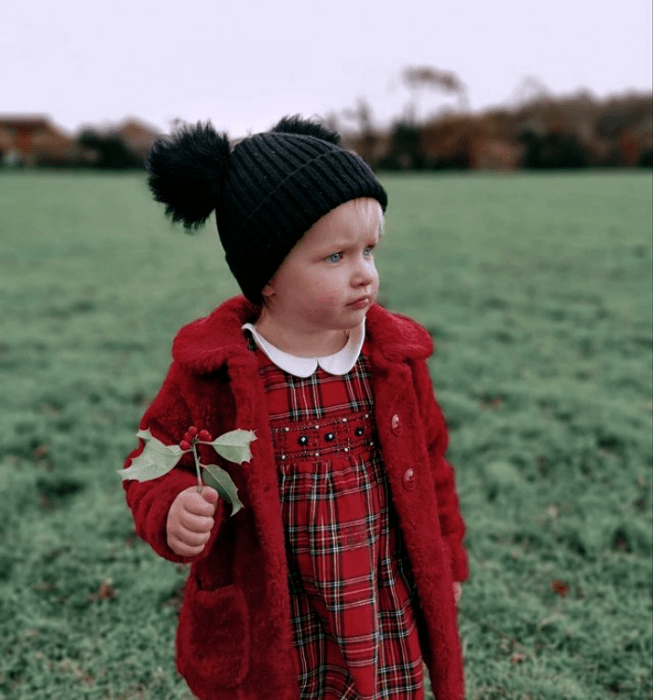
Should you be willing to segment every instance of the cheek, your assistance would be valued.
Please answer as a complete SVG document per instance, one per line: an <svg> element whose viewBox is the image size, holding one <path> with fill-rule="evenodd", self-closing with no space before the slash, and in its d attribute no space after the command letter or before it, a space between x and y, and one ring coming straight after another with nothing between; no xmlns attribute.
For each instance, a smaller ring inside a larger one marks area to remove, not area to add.
<svg viewBox="0 0 653 700"><path fill-rule="evenodd" d="M345 288L348 283L347 269L342 267L323 268L316 274L312 278L314 286L322 290L324 294L331 296L337 294L338 290Z"/></svg>
<svg viewBox="0 0 653 700"><path fill-rule="evenodd" d="M340 291L340 287L336 287L325 285L316 285L313 297L318 304L324 307L328 307L337 303L341 296Z"/></svg>
<svg viewBox="0 0 653 700"><path fill-rule="evenodd" d="M329 281L315 279L312 291L303 298L302 303L320 316L325 318L330 317L334 310L341 307L343 300L342 284L338 283L332 283Z"/></svg>
<svg viewBox="0 0 653 700"><path fill-rule="evenodd" d="M371 261L370 266L370 272L373 277L373 284L377 286L378 286L379 278L378 272L374 263L374 261Z"/></svg>

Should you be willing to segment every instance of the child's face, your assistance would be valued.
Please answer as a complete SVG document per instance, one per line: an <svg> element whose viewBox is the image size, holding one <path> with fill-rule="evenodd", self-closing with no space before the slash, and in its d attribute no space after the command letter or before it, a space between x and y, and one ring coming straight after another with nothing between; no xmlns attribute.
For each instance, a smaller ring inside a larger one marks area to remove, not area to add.
<svg viewBox="0 0 653 700"><path fill-rule="evenodd" d="M379 241L383 219L382 207L375 199L362 198L347 202L333 210L316 222L291 250L269 284L263 290L269 312L281 324L290 325L297 331L309 332L350 329L360 324L378 293L379 280L372 252ZM365 304L351 304L362 297L368 297Z"/></svg>

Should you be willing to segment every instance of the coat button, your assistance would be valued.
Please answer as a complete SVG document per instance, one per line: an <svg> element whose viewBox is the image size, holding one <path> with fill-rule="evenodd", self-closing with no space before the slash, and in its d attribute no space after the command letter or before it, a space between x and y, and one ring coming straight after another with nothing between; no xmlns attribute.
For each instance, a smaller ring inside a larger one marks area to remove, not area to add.
<svg viewBox="0 0 653 700"><path fill-rule="evenodd" d="M325 441L330 442L334 440L335 438L335 437L334 433L330 432L324 436Z"/></svg>
<svg viewBox="0 0 653 700"><path fill-rule="evenodd" d="M391 421L391 428L393 433L397 436L401 435L403 432L403 426L401 422L400 418L398 414L393 414Z"/></svg>
<svg viewBox="0 0 653 700"><path fill-rule="evenodd" d="M305 436L303 435L299 437L298 442L300 445L304 446L308 444L309 440L308 436Z"/></svg>
<svg viewBox="0 0 653 700"><path fill-rule="evenodd" d="M403 479L403 485L406 490L414 490L416 486L416 478L414 472L412 468L406 470Z"/></svg>
<svg viewBox="0 0 653 700"><path fill-rule="evenodd" d="M364 430L363 428L359 426L355 430L355 434L356 436L360 436L363 434Z"/></svg>

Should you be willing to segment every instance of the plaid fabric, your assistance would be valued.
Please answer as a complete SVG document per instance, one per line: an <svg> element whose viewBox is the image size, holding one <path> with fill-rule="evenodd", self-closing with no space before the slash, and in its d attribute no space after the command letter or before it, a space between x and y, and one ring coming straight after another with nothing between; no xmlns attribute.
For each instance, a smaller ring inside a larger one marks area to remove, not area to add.
<svg viewBox="0 0 653 700"><path fill-rule="evenodd" d="M309 378L298 378L283 371L271 362L247 334L250 349L257 353L260 373L264 383L277 462L282 511L286 532L294 639L302 700L423 700L423 664L413 609L418 603L397 520L391 501L375 433L369 368L365 344L356 365L344 376L329 375L320 368Z"/></svg>

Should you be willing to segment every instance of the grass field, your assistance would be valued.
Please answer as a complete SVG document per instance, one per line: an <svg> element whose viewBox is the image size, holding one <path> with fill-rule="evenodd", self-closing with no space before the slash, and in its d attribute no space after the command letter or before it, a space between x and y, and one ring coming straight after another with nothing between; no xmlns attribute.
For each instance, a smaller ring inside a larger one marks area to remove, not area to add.
<svg viewBox="0 0 653 700"><path fill-rule="evenodd" d="M430 329L438 346L430 368L450 429L450 451L469 532L471 579L464 587L460 615L470 700L591 700L652 698L651 513L652 328L651 173L619 173L411 176L383 176L390 198L385 239L377 254L383 305L414 317ZM238 290L225 265L213 224L193 240L164 220L162 209L150 200L142 174L0 173L0 543L0 697L4 700L188 700L191 696L173 668L173 642L179 591L187 571L160 559L135 535L116 470L135 443L136 424L165 374L173 332Z"/></svg>

